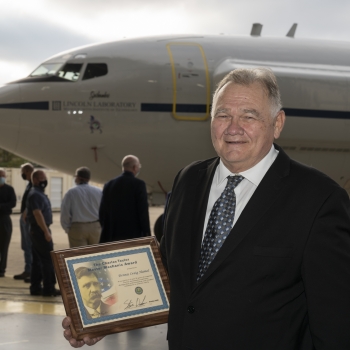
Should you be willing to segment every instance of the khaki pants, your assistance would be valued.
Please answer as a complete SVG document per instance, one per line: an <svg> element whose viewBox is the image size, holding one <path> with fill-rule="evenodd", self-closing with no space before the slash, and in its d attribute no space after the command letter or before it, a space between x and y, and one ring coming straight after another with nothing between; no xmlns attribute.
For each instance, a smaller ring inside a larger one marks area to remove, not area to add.
<svg viewBox="0 0 350 350"><path fill-rule="evenodd" d="M101 231L101 227L99 221L88 223L73 222L69 230L68 235L70 247L75 247L88 245L95 244L99 243Z"/></svg>

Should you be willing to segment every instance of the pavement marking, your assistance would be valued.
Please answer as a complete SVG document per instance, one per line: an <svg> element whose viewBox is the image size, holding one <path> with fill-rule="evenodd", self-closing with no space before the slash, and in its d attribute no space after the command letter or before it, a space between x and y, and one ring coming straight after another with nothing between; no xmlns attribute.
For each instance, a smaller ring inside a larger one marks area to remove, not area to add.
<svg viewBox="0 0 350 350"><path fill-rule="evenodd" d="M67 316L63 305L61 304L44 303L38 302L18 301L0 300L0 313L16 313L35 314L50 315Z"/></svg>
<svg viewBox="0 0 350 350"><path fill-rule="evenodd" d="M24 340L20 341L12 342L0 343L0 346L5 345L16 344L29 342L29 340Z"/></svg>

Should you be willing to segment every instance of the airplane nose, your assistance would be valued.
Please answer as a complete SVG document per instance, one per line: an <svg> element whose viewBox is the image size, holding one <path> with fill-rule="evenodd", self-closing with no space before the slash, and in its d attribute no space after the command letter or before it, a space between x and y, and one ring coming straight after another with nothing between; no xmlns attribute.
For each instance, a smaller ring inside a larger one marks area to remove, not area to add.
<svg viewBox="0 0 350 350"><path fill-rule="evenodd" d="M9 84L4 86L0 87L0 147L9 151L15 152L18 142L20 122L20 92L18 84Z"/></svg>

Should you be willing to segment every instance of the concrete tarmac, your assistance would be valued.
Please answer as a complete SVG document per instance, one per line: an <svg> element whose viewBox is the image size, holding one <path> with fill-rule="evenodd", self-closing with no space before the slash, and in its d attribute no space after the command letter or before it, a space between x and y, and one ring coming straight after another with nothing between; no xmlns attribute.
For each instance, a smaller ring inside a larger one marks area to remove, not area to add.
<svg viewBox="0 0 350 350"><path fill-rule="evenodd" d="M29 284L13 279L13 275L22 273L24 269L24 256L21 247L21 239L19 225L19 214L12 214L13 231L9 251L6 273L4 278L0 278L0 317L2 321L0 329L0 349L24 349L28 350L57 349L67 349L71 348L62 335L61 322L66 313L60 296L54 297L31 296L29 292ZM103 349L107 350L112 349L144 350L148 349L163 350L168 349L166 340L167 324L155 326L108 336L92 348L98 350ZM53 223L51 227L55 250L65 249L69 248L67 235L60 226L59 213L53 213ZM150 207L150 218L152 231L156 220L164 211L164 207Z"/></svg>

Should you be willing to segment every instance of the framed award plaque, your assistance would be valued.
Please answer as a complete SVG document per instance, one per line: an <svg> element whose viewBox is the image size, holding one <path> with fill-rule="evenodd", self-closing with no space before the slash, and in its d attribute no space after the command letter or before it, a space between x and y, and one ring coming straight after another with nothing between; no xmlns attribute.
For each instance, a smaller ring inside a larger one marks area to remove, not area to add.
<svg viewBox="0 0 350 350"><path fill-rule="evenodd" d="M51 253L66 312L72 321L71 330L74 338L81 339L85 336L95 337L165 323L168 319L170 290L168 277L161 260L158 243L155 237L142 238L55 251Z"/></svg>

